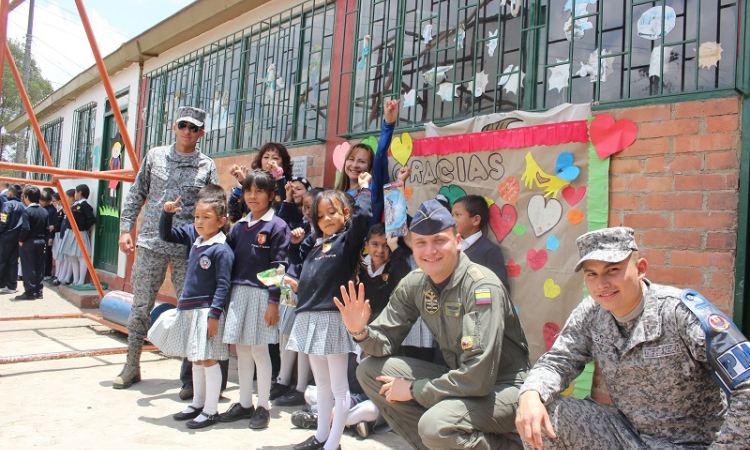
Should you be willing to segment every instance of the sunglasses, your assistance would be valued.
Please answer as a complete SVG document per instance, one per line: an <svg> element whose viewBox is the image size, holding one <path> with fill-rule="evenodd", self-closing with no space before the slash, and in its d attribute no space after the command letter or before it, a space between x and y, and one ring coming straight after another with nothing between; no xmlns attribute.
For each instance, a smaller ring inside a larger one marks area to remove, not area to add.
<svg viewBox="0 0 750 450"><path fill-rule="evenodd" d="M189 130L193 133L198 133L202 128L190 123L182 121L184 122L178 122L177 126L179 130L183 130L187 127L189 127Z"/></svg>

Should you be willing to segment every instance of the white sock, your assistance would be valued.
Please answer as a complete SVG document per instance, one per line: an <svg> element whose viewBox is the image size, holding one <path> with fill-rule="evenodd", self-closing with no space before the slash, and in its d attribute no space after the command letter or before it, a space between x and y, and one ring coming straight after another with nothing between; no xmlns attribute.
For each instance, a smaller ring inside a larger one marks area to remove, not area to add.
<svg viewBox="0 0 750 450"><path fill-rule="evenodd" d="M220 394L222 379L221 370L219 364L217 363L207 367L205 367L205 379L206 383L205 388L205 405L203 410L206 414L211 415L218 413L218 403Z"/></svg>
<svg viewBox="0 0 750 450"><path fill-rule="evenodd" d="M272 368L270 356L267 344L258 345L252 346L253 357L257 367L257 389L258 395L257 406L269 410L269 399L272 377Z"/></svg>
<svg viewBox="0 0 750 450"><path fill-rule="evenodd" d="M329 435L323 450L335 450L339 445L346 423L351 405L348 380L348 354L333 354L327 355L331 384L331 388L334 398L334 403L333 418Z"/></svg>
<svg viewBox="0 0 750 450"><path fill-rule="evenodd" d="M85 284L86 278L88 274L88 267L87 267L85 258L81 257L77 257L79 266L79 277L75 284Z"/></svg>
<svg viewBox="0 0 750 450"><path fill-rule="evenodd" d="M331 388L331 382L327 360L327 356L317 355L310 355L309 359L313 374L316 383L317 397L318 422L315 436L318 442L326 442L330 434L330 427L333 407L334 403Z"/></svg>
<svg viewBox="0 0 750 450"><path fill-rule="evenodd" d="M310 372L310 363L309 356L304 353L297 353L297 385L296 390L303 393L305 392L308 385L309 378Z"/></svg>
<svg viewBox="0 0 750 450"><path fill-rule="evenodd" d="M69 266L72 274L72 277L69 281L72 283L76 283L79 277L79 270L80 268L78 264L77 257L68 255L66 258L69 262Z"/></svg>
<svg viewBox="0 0 750 450"><path fill-rule="evenodd" d="M292 371L297 353L286 349L287 343L290 335L282 334L281 333L279 346L280 350L280 364L279 375L277 380L280 384L288 386L290 384Z"/></svg>
<svg viewBox="0 0 750 450"><path fill-rule="evenodd" d="M206 372L204 366L194 363L192 364L193 392L193 399L190 406L196 410L204 407L206 398Z"/></svg>
<svg viewBox="0 0 750 450"><path fill-rule="evenodd" d="M253 357L252 346L241 344L237 344L236 347L237 354L238 374L240 390L240 403L243 408L249 408L253 406L253 379L255 368L255 363Z"/></svg>

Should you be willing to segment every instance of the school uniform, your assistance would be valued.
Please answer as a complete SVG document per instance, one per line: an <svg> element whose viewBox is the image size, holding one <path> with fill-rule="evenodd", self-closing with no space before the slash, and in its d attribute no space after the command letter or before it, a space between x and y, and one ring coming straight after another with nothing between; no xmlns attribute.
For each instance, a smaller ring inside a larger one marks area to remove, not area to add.
<svg viewBox="0 0 750 450"><path fill-rule="evenodd" d="M250 211L244 201L243 196L242 188L238 186L234 186L230 191L227 203L228 203L228 212L229 218L232 223L236 223L246 216L250 215ZM285 200L286 191L285 188L287 181L286 177L282 175L282 176L276 179L276 187L275 196L273 200L272 206L275 211L280 211L281 205Z"/></svg>
<svg viewBox="0 0 750 450"><path fill-rule="evenodd" d="M387 305L391 294L401 280L411 271L406 254L401 248L397 248L391 255L390 259L386 263L376 270L372 270L371 258L368 254L361 262L359 276L359 282L363 284L365 288L365 294L370 303L371 311L371 316L370 321L374 320Z"/></svg>
<svg viewBox="0 0 750 450"><path fill-rule="evenodd" d="M17 290L19 252L18 239L22 224L22 217L25 207L16 196L8 197L8 201L5 203L0 211L0 284L13 291Z"/></svg>
<svg viewBox="0 0 750 450"><path fill-rule="evenodd" d="M50 203L46 206L42 208L47 211L48 217L48 223L47 225L48 229L45 244L45 264L44 273L45 277L52 276L53 258L51 245L48 245L50 239L54 239L54 229L49 229L55 226L57 211L56 207Z"/></svg>
<svg viewBox="0 0 750 450"><path fill-rule="evenodd" d="M48 227L49 220L47 211L37 203L32 203L22 212L22 223L18 238L19 242L23 243L19 250L23 274L24 296L30 298L42 298L44 270L44 251L47 237L49 232Z"/></svg>
<svg viewBox="0 0 750 450"><path fill-rule="evenodd" d="M234 258L234 254L226 241L226 236L221 232L206 241L197 234L193 224L170 230L171 239L164 239L168 242L178 242L196 235L195 241L190 250L186 280L176 309L169 310L161 314L148 333L148 339L164 353L169 356L186 358L191 361L201 361L209 359L221 361L229 358L228 346L223 342L226 318L225 309L230 287L230 276ZM207 338L207 326L208 318L218 319L218 333L212 338ZM160 232L163 221L160 219ZM171 213L169 224L171 229Z"/></svg>
<svg viewBox="0 0 750 450"><path fill-rule="evenodd" d="M55 228L53 232L54 237L51 252L55 261L59 262L63 260L62 247L62 238L64 237L65 231L69 226L64 209L63 207L56 211Z"/></svg>
<svg viewBox="0 0 750 450"><path fill-rule="evenodd" d="M347 331L333 298L340 297L340 286L347 284L353 277L359 265L359 260L371 215L371 197L369 189L362 189L360 193L349 228L329 238L318 238L309 254L300 251L300 245L291 245L290 250L290 263L304 263L300 277L296 310L297 314L287 348L293 351L315 355L339 354L353 352L356 346Z"/></svg>
<svg viewBox="0 0 750 450"><path fill-rule="evenodd" d="M232 269L232 287L229 307L227 313L227 330L224 337L225 343L249 345L277 344L279 339L277 325L267 327L264 318L269 303L279 304L280 300L280 288L276 286L268 287L258 280L257 273L280 266L289 267L286 258L291 236L286 223L275 215L272 208L265 215L254 222L249 214L236 223L231 232L229 244L234 251L238 262Z"/></svg>
<svg viewBox="0 0 750 450"><path fill-rule="evenodd" d="M489 268L503 283L506 288L510 293L506 266L500 247L488 239L479 231L473 235L463 239L461 244L463 253L473 262Z"/></svg>
<svg viewBox="0 0 750 450"><path fill-rule="evenodd" d="M71 207L73 218L78 227L85 247L88 254L91 255L91 243L88 231L96 222L96 218L92 207L85 198L75 202ZM79 257L83 256L81 248L78 244L73 230L72 232L73 223L68 217L68 224L71 229L70 232L66 233L63 239L61 252L64 255Z"/></svg>

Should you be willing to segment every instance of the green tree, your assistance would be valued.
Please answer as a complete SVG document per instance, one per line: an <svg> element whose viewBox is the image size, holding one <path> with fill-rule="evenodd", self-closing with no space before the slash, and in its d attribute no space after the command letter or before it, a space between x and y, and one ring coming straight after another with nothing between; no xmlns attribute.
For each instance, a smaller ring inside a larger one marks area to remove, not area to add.
<svg viewBox="0 0 750 450"><path fill-rule="evenodd" d="M4 127L24 111L21 97L7 61L4 66L2 89L2 97L0 101L0 127ZM29 81L26 89L32 106L45 98L53 92L51 83L43 77L37 64L32 54L30 61ZM24 161L26 155L19 155L20 158L14 158L17 149L26 150L26 139L24 131L12 134L8 134L3 131L0 135L0 160L8 161L13 159ZM20 73L23 69L24 47L22 43L9 39L7 42L14 60Z"/></svg>

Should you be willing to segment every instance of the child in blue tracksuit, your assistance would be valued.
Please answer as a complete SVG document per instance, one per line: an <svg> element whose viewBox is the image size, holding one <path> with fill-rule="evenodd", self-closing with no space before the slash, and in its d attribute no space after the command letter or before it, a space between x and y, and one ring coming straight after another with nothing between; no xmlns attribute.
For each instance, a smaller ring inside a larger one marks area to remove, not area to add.
<svg viewBox="0 0 750 450"><path fill-rule="evenodd" d="M227 207L223 189L214 185L208 185L202 189L195 206L195 224L172 229L172 218L179 209L179 200L165 203L159 226L161 238L169 242L182 243L188 240L194 241L188 262L187 277L176 309L164 312L149 330L148 339L166 355L186 358L192 362L193 384L194 393L192 403L184 410L173 416L175 420L189 420L186 427L194 429L203 428L218 422L218 408L222 379L221 370L218 361L228 360L229 354L228 347L223 341L226 315L224 311L230 287L230 277L234 259L234 254L226 242L226 232L228 228ZM210 189L218 191L219 195L200 195Z"/></svg>

